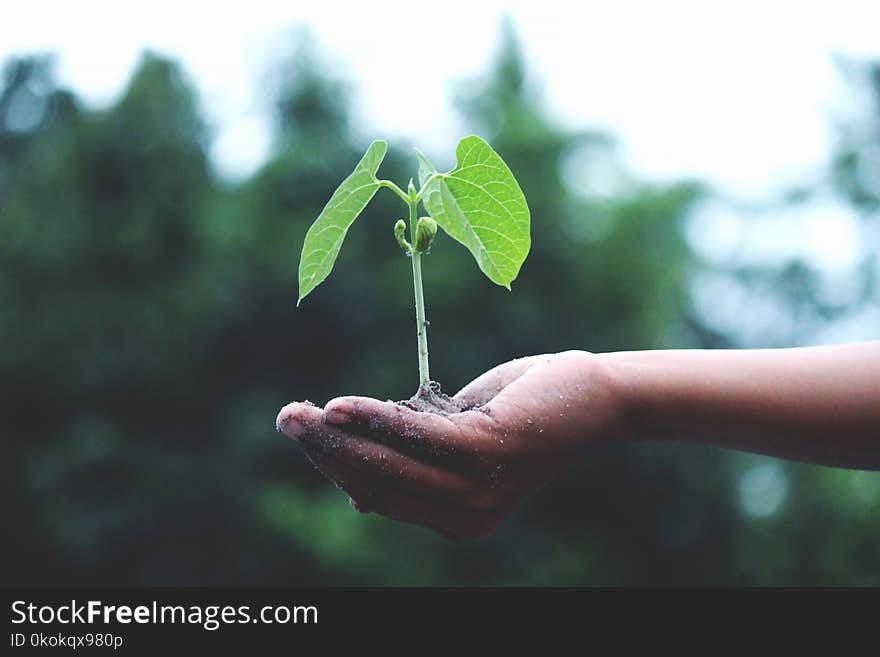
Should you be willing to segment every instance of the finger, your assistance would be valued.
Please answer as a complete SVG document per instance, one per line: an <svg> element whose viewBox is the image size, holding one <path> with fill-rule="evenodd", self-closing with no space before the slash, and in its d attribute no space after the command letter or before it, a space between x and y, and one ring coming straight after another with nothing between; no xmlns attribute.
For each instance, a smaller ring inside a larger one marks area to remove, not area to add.
<svg viewBox="0 0 880 657"><path fill-rule="evenodd" d="M335 459L361 472L372 488L395 488L409 494L448 502L469 508L490 509L493 500L492 491L485 480L480 482L457 472L421 461L414 457L400 452L392 447L366 439L343 430L325 425L323 433L306 434L299 439L311 449L325 451Z"/></svg>
<svg viewBox="0 0 880 657"><path fill-rule="evenodd" d="M276 423L285 434L296 439L304 448L308 447L310 455L325 453L363 473L371 488L394 487L413 494L440 500L446 500L466 507L487 508L492 503L491 489L487 490L485 482L479 483L457 472L424 462L384 444L371 441L339 427L326 424L326 413L311 404L293 403L283 408Z"/></svg>
<svg viewBox="0 0 880 657"><path fill-rule="evenodd" d="M323 423L324 415L322 410L309 402L292 402L281 409L276 420L276 430L292 438L297 438L308 430L312 430Z"/></svg>
<svg viewBox="0 0 880 657"><path fill-rule="evenodd" d="M459 540L484 536L500 524L503 517L500 513L489 513L473 511L435 500L429 500L391 488L372 488L371 483L362 472L336 458L332 452L313 452L311 446L304 446L304 451L315 461L319 462L321 471L349 494L355 508L362 512L374 512L395 520L415 524L429 528L448 538Z"/></svg>
<svg viewBox="0 0 880 657"><path fill-rule="evenodd" d="M474 408L486 404L512 382L518 378L538 360L541 356L531 356L506 362L489 370L469 383L454 395L454 399L459 402L466 408Z"/></svg>
<svg viewBox="0 0 880 657"><path fill-rule="evenodd" d="M282 408L276 420L276 429L288 436L295 439L311 463L325 476L335 483L340 488L349 494L353 506L362 512L369 512L369 502L374 492L353 469L348 466L333 467L334 461L331 457L332 434L339 433L323 424L323 411L310 403L293 402ZM317 438L322 434L328 434L328 439L322 441Z"/></svg>
<svg viewBox="0 0 880 657"><path fill-rule="evenodd" d="M326 426L323 422L324 412L309 403L292 403L282 409L276 421L276 427L287 435L297 439L309 459L320 471L348 494L355 507L366 512L377 512L390 518L428 527L449 538L459 539L483 537L503 520L503 513L471 510L448 502L427 499L402 492L392 485L393 479L382 480L372 477L334 456L334 449L345 435L343 431Z"/></svg>
<svg viewBox="0 0 880 657"><path fill-rule="evenodd" d="M470 411L447 416L416 411L402 405L364 397L339 397L325 405L324 420L327 425L343 428L349 431L362 434L378 442L392 446L405 453L417 456L428 462L440 464L457 471L472 471L481 469L487 459L489 445L482 439L491 428L491 420L478 411Z"/></svg>

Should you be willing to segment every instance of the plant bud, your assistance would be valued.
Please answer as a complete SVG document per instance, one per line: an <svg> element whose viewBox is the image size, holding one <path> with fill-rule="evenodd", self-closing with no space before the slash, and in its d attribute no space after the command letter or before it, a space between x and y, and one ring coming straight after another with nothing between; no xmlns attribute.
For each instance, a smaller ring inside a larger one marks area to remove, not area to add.
<svg viewBox="0 0 880 657"><path fill-rule="evenodd" d="M408 184L407 191L408 194L411 198L415 198L417 191L414 185L413 179L411 177Z"/></svg>
<svg viewBox="0 0 880 657"><path fill-rule="evenodd" d="M415 247L418 252L424 253L428 251L437 233L437 222L430 217L422 217L418 219L416 231Z"/></svg>
<svg viewBox="0 0 880 657"><path fill-rule="evenodd" d="M394 235L401 247L405 252L410 253L413 249L405 237L406 223L401 218L394 224Z"/></svg>

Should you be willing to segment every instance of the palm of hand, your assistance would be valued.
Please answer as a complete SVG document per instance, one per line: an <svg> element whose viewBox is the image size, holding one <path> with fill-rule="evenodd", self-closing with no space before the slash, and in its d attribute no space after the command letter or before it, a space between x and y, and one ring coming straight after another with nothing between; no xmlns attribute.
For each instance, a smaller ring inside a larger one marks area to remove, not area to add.
<svg viewBox="0 0 880 657"><path fill-rule="evenodd" d="M323 410L307 404L291 404L282 409L277 422L278 429L295 438L315 465L347 493L357 509L427 526L450 538L470 538L488 535L521 499L571 465L584 443L599 437L607 420L614 414L609 382L593 356L585 352L568 352L513 360L493 368L463 388L454 398L470 410L446 416L417 412L401 405L363 397L340 397L329 402Z"/></svg>

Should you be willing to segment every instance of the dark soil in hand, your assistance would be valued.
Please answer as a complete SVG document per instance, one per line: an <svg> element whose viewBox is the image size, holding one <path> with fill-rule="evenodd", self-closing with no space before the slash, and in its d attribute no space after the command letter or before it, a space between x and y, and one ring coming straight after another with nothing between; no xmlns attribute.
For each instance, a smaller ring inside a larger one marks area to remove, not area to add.
<svg viewBox="0 0 880 657"><path fill-rule="evenodd" d="M447 416L469 410L467 406L443 393L439 383L431 381L427 390L421 388L410 399L396 402L418 412L433 413L438 415Z"/></svg>

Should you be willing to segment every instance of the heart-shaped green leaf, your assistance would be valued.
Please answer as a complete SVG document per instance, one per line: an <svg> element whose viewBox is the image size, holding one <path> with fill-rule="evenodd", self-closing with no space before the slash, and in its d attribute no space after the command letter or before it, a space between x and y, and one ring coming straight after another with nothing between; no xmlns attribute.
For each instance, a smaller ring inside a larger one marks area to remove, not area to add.
<svg viewBox="0 0 880 657"><path fill-rule="evenodd" d="M524 195L510 170L498 154L482 138L470 136L461 140L456 148L457 165L453 170L434 179L426 189L422 200L430 216L452 237L464 245L472 253L480 268L490 280L508 289L517 275L530 249L530 213ZM419 152L419 179L422 186L438 171Z"/></svg>
<svg viewBox="0 0 880 657"><path fill-rule="evenodd" d="M305 238L299 268L299 297L297 305L330 274L343 242L349 228L381 186L375 175L386 153L387 147L385 141L374 141L356 167L352 174L348 176L336 190L318 217L309 229Z"/></svg>

